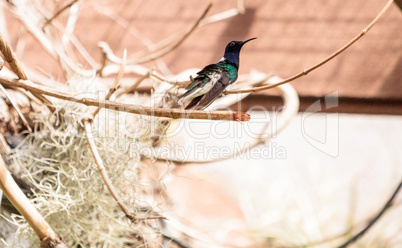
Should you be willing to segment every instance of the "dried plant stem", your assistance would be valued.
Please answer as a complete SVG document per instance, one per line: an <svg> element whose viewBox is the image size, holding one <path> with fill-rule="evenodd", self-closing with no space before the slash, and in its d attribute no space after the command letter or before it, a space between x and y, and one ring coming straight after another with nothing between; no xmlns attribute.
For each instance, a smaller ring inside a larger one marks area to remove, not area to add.
<svg viewBox="0 0 402 248"><path fill-rule="evenodd" d="M27 77L25 73L19 63L14 52L12 50L10 46L7 41L3 38L2 34L0 32L0 49L6 61L10 66L11 70L21 79L27 79Z"/></svg>
<svg viewBox="0 0 402 248"><path fill-rule="evenodd" d="M230 9L226 11L209 16L200 18L196 21L197 27L201 27L215 22L221 21L245 12L244 4L244 0L237 0L237 4L236 8ZM179 40L179 42L181 38L177 39L178 36L181 37L189 32L193 32L193 28L190 28L168 37L151 46L147 46L149 47L134 54L134 57L140 58L148 54L169 46L170 46Z"/></svg>
<svg viewBox="0 0 402 248"><path fill-rule="evenodd" d="M368 224L365 228L364 228L358 233L348 240L343 244L338 247L339 248L345 248L355 242L365 234L380 218L392 205L395 198L402 187L402 183L401 181L389 199L383 207L379 212Z"/></svg>
<svg viewBox="0 0 402 248"><path fill-rule="evenodd" d="M136 220L135 216L129 211L127 207L117 193L111 181L103 164L103 162L96 146L92 133L92 129L91 125L95 117L98 113L102 107L98 107L91 115L91 116L83 119L84 126L87 139L90 149L103 180L109 192L115 200L116 202L128 218L132 221ZM124 72L125 61L126 57L126 50L124 50L123 61L121 65L120 70L115 80L113 86L109 90L108 94L105 96L105 100L109 100L111 96L116 90L120 84L120 80Z"/></svg>
<svg viewBox="0 0 402 248"><path fill-rule="evenodd" d="M2 57L0 57L0 69L1 71L4 65L4 61Z"/></svg>
<svg viewBox="0 0 402 248"><path fill-rule="evenodd" d="M205 18L201 21L199 26L201 27L209 24L227 19L231 17L233 17L239 14L243 14L245 13L244 0L237 0L237 4L236 8L230 9L226 11L209 16Z"/></svg>
<svg viewBox="0 0 402 248"><path fill-rule="evenodd" d="M23 122L29 131L30 132L32 132L32 130L28 122L22 113L18 106L15 102L9 95L6 90L2 85L0 85L0 89L3 93L9 100L11 104L15 109Z"/></svg>
<svg viewBox="0 0 402 248"><path fill-rule="evenodd" d="M133 85L125 89L124 90L117 93L117 97L119 97L124 94L131 92L134 92L143 81L151 76L153 72L153 69L150 70L150 71L143 76L138 79Z"/></svg>
<svg viewBox="0 0 402 248"><path fill-rule="evenodd" d="M120 85L120 81L124 73L124 71L127 53L125 49L124 52L123 59L123 63L121 64L119 72L116 78L115 79L113 86L109 89L109 91L105 97L105 100L109 100L110 98L114 93ZM97 109L96 108L92 114L92 118L91 119L93 120L101 108L99 106Z"/></svg>
<svg viewBox="0 0 402 248"><path fill-rule="evenodd" d="M128 210L128 207L124 203L117 193L111 181L103 164L103 160L102 160L95 143L94 138L92 134L92 129L91 125L95 117L99 112L101 108L99 106L91 115L91 116L83 119L84 126L87 139L92 154L94 158L99 171L102 177L109 192L122 210L129 219L134 222L140 220ZM126 50L124 50L123 61L119 73L116 78L113 85L109 90L108 94L105 96L105 100L109 100L110 98L120 85L120 81L123 75L126 58ZM161 216L152 216L145 219L165 219L165 217Z"/></svg>
<svg viewBox="0 0 402 248"><path fill-rule="evenodd" d="M115 55L107 42L102 41L98 42L98 46L101 50L102 55L101 64L100 68L96 72L102 77L115 73L119 70L116 66L120 64L122 60L117 56ZM150 72L147 68L140 65L135 64L131 64L124 67L126 68L125 72L133 73L141 76L142 77L146 77L147 74L161 81L178 86L187 86L191 81L172 81L165 78L161 75L154 71ZM115 63L111 65L107 65L108 61Z"/></svg>
<svg viewBox="0 0 402 248"><path fill-rule="evenodd" d="M56 12L51 18L47 20L45 24L43 25L43 29L44 28L49 24L62 13L67 9L71 7L71 6L77 2L78 2L78 0L74 0L72 1Z"/></svg>
<svg viewBox="0 0 402 248"><path fill-rule="evenodd" d="M100 155L96 147L92 133L92 130L91 125L92 119L88 118L87 118L83 120L85 131L86 137L92 154L94 158L99 171L106 186L107 186L108 190L119 206L126 215L130 220L135 221L135 216L132 214L130 212L126 206L116 192L116 191L107 173Z"/></svg>
<svg viewBox="0 0 402 248"><path fill-rule="evenodd" d="M23 80L27 80L27 77L25 73L19 63L17 59L15 54L8 43L4 38L0 32L0 49L6 61L10 66L11 69L18 77L19 78ZM54 111L55 109L50 101L40 94L34 93L33 94L33 95L43 102L51 111Z"/></svg>
<svg viewBox="0 0 402 248"><path fill-rule="evenodd" d="M211 0L207 6L202 14L192 26L179 38L176 41L169 45L157 51L146 56L144 56L134 59L128 60L127 63L132 64L140 64L152 61L165 55L175 49L200 25L200 23L204 18L211 8L213 4Z"/></svg>
<svg viewBox="0 0 402 248"><path fill-rule="evenodd" d="M39 85L27 80L22 80L7 78L0 74L0 83L9 87L19 87L30 91L33 93L37 93L46 95L69 101L80 103L89 106L96 106L111 109L118 111L151 116L163 117L175 119L185 118L186 119L197 119L218 120L239 121L241 122L250 120L250 115L242 112L214 111L197 111L178 109L155 108L130 104L126 104L107 100L100 100L89 98L84 98L68 93L56 91L48 87Z"/></svg>
<svg viewBox="0 0 402 248"><path fill-rule="evenodd" d="M350 41L342 47L332 54L320 62L301 72L295 75L275 84L271 85L256 87L251 89L237 90L229 91L225 91L224 94L232 94L247 93L251 93L265 90L273 88L286 83L290 82L303 76L320 67L340 54L348 48L368 32L377 22L384 14L390 6L394 0L389 0L381 11L372 22L355 37Z"/></svg>
<svg viewBox="0 0 402 248"><path fill-rule="evenodd" d="M49 244L47 243L58 244L51 247L67 247L61 239L56 234L50 226L32 204L18 186L14 180L11 176L8 170L4 161L3 157L0 157L0 187L3 192L8 199L13 205L21 214L26 220L38 236L42 243L42 247L48 247L43 245L44 243Z"/></svg>
<svg viewBox="0 0 402 248"><path fill-rule="evenodd" d="M145 218L138 218L133 214L129 211L127 207L117 193L107 173L102 160L95 143L94 139L91 125L92 119L88 118L84 118L83 120L86 137L96 164L104 182L110 193L116 202L125 214L130 220L134 222L142 220L159 219L167 219L163 216L149 216Z"/></svg>

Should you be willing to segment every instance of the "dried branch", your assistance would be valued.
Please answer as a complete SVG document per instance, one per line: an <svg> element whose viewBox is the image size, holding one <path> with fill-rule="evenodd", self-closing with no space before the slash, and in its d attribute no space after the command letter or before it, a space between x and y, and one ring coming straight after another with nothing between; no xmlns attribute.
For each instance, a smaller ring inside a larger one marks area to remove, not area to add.
<svg viewBox="0 0 402 248"><path fill-rule="evenodd" d="M230 9L226 11L209 16L205 18L201 21L199 26L201 27L209 24L227 19L231 17L233 17L239 14L243 14L245 13L244 0L237 0L237 4L236 8Z"/></svg>
<svg viewBox="0 0 402 248"><path fill-rule="evenodd" d="M19 78L23 80L27 80L27 77L25 73L19 63L14 52L12 50L10 46L7 41L3 38L2 34L0 32L0 50L4 56L5 60L9 64L11 69ZM33 94L33 95L43 102L49 109L53 112L55 109L50 101L40 94L34 93Z"/></svg>
<svg viewBox="0 0 402 248"><path fill-rule="evenodd" d="M87 139L92 154L94 158L99 171L110 193L117 203L122 210L131 221L135 221L136 220L134 215L130 213L128 209L122 200L117 193L109 177L103 164L103 160L102 160L95 143L94 138L92 134L92 129L91 125L96 115L97 115L101 108L99 107L88 117L83 119L84 126ZM108 93L105 98L105 100L108 100L118 87L120 83L120 80L124 72L125 61L126 57L126 49L123 56L123 62L121 66L120 71Z"/></svg>
<svg viewBox="0 0 402 248"><path fill-rule="evenodd" d="M94 138L92 134L92 129L91 125L96 115L97 115L101 108L99 106L90 116L83 119L84 126L87 139L92 154L94 158L99 171L102 177L109 192L112 196L116 202L128 218L133 222L140 220L140 218L138 218L128 210L128 207L124 203L117 193L111 181L103 164L103 160L102 160L95 143ZM126 57L126 50L124 50L123 61L120 71L114 82L113 86L109 90L108 94L105 96L105 100L109 100L110 98L120 85L120 80L123 76ZM161 216L151 216L144 219L166 219L165 217Z"/></svg>
<svg viewBox="0 0 402 248"><path fill-rule="evenodd" d="M238 112L239 113L223 111L197 111L177 109L156 108L136 105L130 104L126 104L113 101L79 97L70 93L60 92L47 87L35 84L28 80L21 80L8 78L0 74L0 83L9 87L19 87L30 91L33 93L37 93L46 95L69 101L80 103L89 106L101 106L101 107L129 113L153 116L164 117L175 119L185 118L188 119L196 119L219 120L239 121L241 122L250 120L250 115L246 113Z"/></svg>
<svg viewBox="0 0 402 248"><path fill-rule="evenodd" d="M94 158L99 171L108 189L108 190L119 206L130 220L134 221L136 220L134 215L130 213L130 212L122 200L118 195L107 173L100 155L97 149L95 144L91 125L92 119L88 118L87 118L83 120L85 131L86 137L92 154Z"/></svg>
<svg viewBox="0 0 402 248"><path fill-rule="evenodd" d="M120 70L118 67L122 60L117 56L113 52L108 43L103 41L98 42L98 46L101 50L102 55L101 64L100 68L97 71L100 76L103 77L116 73ZM153 77L161 81L177 86L184 86L188 85L191 81L180 81L182 82L168 80L157 72L153 71L150 72L149 69L141 65L133 64L128 65L126 64L125 68L125 72L140 75L141 77L145 77L149 74ZM108 60L114 64L107 65Z"/></svg>
<svg viewBox="0 0 402 248"><path fill-rule="evenodd" d="M225 91L224 94L233 94L246 93L262 91L276 87L292 81L301 77L320 67L340 54L348 48L368 32L377 22L384 14L390 6L394 0L389 0L381 11L371 23L364 29L354 38L342 47L332 54L320 62L301 72L295 75L275 84L271 85L257 87L250 89L241 90Z"/></svg>
<svg viewBox="0 0 402 248"><path fill-rule="evenodd" d="M129 87L124 89L124 90L117 93L117 97L119 97L124 94L131 92L134 92L143 81L148 78L153 74L153 69L150 70L150 71L143 76L137 79L137 80L133 85Z"/></svg>
<svg viewBox="0 0 402 248"><path fill-rule="evenodd" d="M78 0L74 0L72 1L62 8L55 13L51 18L47 20L43 26L43 29L49 24L62 13L69 8L74 4L77 2L78 2Z"/></svg>
<svg viewBox="0 0 402 248"><path fill-rule="evenodd" d="M152 61L163 56L177 48L200 24L200 23L205 17L211 8L213 4L211 0L207 6L200 17L197 20L183 35L174 42L171 44L146 56L142 56L137 58L128 60L127 63L130 64L140 64Z"/></svg>
<svg viewBox="0 0 402 248"><path fill-rule="evenodd" d="M25 81L27 78L27 77L25 73L19 63L14 52L12 50L10 46L7 41L3 38L2 34L0 32L0 50L4 56L4 57L6 61L9 65L11 69L20 79L24 79Z"/></svg>
<svg viewBox="0 0 402 248"><path fill-rule="evenodd" d="M62 239L56 235L56 234L50 226L42 216L31 203L15 182L7 168L5 163L3 157L0 157L0 187L3 192L8 199L13 205L21 214L26 220L35 232L41 241L43 247L67 247ZM55 246L48 246L46 245L51 243Z"/></svg>
<svg viewBox="0 0 402 248"><path fill-rule="evenodd" d="M93 70L88 70L84 69L78 65L65 53L65 49L61 43L55 39L54 32L43 32L42 25L37 21L43 19L43 16L33 11L28 12L27 8L24 8L23 4L19 1L15 1L9 4L9 7L26 28L33 36L51 57L53 57L56 61L60 63L61 67L65 70L69 70L77 74L85 76L93 76Z"/></svg>
<svg viewBox="0 0 402 248"><path fill-rule="evenodd" d="M63 47L67 49L67 44L69 41L72 45L78 52L87 63L93 68L97 68L98 64L92 57L90 54L76 36L73 34L75 21L76 21L76 15L70 15L68 22L66 27L61 26L57 21L53 21L53 26L59 31L63 34L62 39Z"/></svg>
<svg viewBox="0 0 402 248"><path fill-rule="evenodd" d="M120 67L120 70L116 78L115 79L113 86L109 89L109 91L105 97L105 100L109 100L110 98L114 93L120 85L120 81L124 73L125 64L126 60L127 53L124 49L123 62ZM101 108L99 107L95 109L91 116L91 123L95 116L97 115Z"/></svg>
<svg viewBox="0 0 402 248"><path fill-rule="evenodd" d="M199 21L198 27L200 27L213 23L224 20L237 15L239 14L243 14L245 11L244 5L244 1L242 0L237 0L237 4L236 8L230 9L226 11L219 13L197 20L198 23ZM173 44L179 40L181 39L176 37L181 37L187 33L191 31L191 28L188 29L173 35L163 40L152 46L148 46L148 50L142 50L134 54L135 58L140 58L147 55L145 54L151 52L153 52ZM131 61L128 62L131 63Z"/></svg>
<svg viewBox="0 0 402 248"><path fill-rule="evenodd" d="M0 85L0 89L3 93L9 100L11 104L15 109L23 122L29 131L30 132L32 132L32 130L28 122L22 113L18 106L15 102L9 95L6 90L2 85Z"/></svg>
<svg viewBox="0 0 402 248"><path fill-rule="evenodd" d="M362 229L362 230L347 241L343 244L338 247L339 248L345 248L355 242L365 234L380 218L393 204L393 202L398 193L402 187L402 181L401 181L389 199L377 215L370 221L366 227Z"/></svg>
<svg viewBox="0 0 402 248"><path fill-rule="evenodd" d="M133 214L129 211L127 207L117 193L107 173L105 168L101 157L95 144L91 125L92 119L88 118L84 118L83 120L86 137L92 154L95 160L95 162L108 190L116 202L128 218L133 222L145 220L156 219L167 219L163 216L148 216L144 218L138 218Z"/></svg>

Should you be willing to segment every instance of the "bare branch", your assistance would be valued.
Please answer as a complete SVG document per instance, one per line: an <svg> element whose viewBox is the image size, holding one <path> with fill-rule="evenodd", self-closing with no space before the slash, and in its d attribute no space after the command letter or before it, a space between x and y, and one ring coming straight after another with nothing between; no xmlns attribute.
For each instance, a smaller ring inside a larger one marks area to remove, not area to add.
<svg viewBox="0 0 402 248"><path fill-rule="evenodd" d="M383 207L375 217L370 221L366 227L362 229L362 230L347 241L343 244L338 247L339 248L345 248L355 242L365 234L380 218L393 204L393 202L398 193L402 187L402 181L401 181L389 199Z"/></svg>
<svg viewBox="0 0 402 248"><path fill-rule="evenodd" d="M121 65L120 71L119 72L115 80L113 85L109 90L109 91L105 97L105 100L109 100L110 98L120 85L120 81L124 73L125 64L126 60L127 53L124 49L123 62ZM92 121L98 113L100 111L101 107L100 106L96 109L95 109L93 113L92 112L91 121Z"/></svg>
<svg viewBox="0 0 402 248"><path fill-rule="evenodd" d="M92 119L88 118L84 118L83 120L86 137L96 164L104 182L109 192L122 210L129 219L134 222L142 220L159 219L167 219L163 216L148 216L144 218L138 218L133 214L129 211L127 207L117 193L107 173L102 160L95 143L94 139L91 125Z"/></svg>
<svg viewBox="0 0 402 248"><path fill-rule="evenodd" d="M27 80L27 77L25 73L19 63L14 52L12 50L10 46L7 41L3 38L2 34L0 32L0 50L4 56L6 62L10 65L11 69L20 79ZM33 93L33 95L43 102L51 111L55 110L51 102L43 96L41 94Z"/></svg>
<svg viewBox="0 0 402 248"><path fill-rule="evenodd" d="M226 11L209 16L205 18L201 21L199 26L201 27L209 24L227 19L231 17L233 17L239 14L243 14L245 13L244 0L237 0L237 4L236 8L230 9Z"/></svg>
<svg viewBox="0 0 402 248"><path fill-rule="evenodd" d="M56 234L50 226L42 216L31 203L15 182L11 176L8 170L4 161L3 157L0 157L0 187L3 192L8 199L13 205L21 214L26 220L38 236L42 243L47 243L51 242L60 245L57 247L67 247L64 243Z"/></svg>
<svg viewBox="0 0 402 248"><path fill-rule="evenodd" d="M4 56L4 57L6 61L10 66L11 70L21 79L27 80L27 77L25 73L19 63L14 52L12 50L10 46L7 41L3 38L2 34L0 32L0 50Z"/></svg>
<svg viewBox="0 0 402 248"><path fill-rule="evenodd" d="M132 64L140 64L152 61L165 55L175 49L200 25L200 23L204 18L211 8L213 4L214 3L210 2L209 3L206 8L203 12L202 14L192 26L178 39L173 43L157 51L146 56L142 56L138 58L128 60L127 63Z"/></svg>
<svg viewBox="0 0 402 248"><path fill-rule="evenodd" d="M74 0L72 1L62 8L55 13L51 18L47 20L43 26L44 29L48 24L49 24L62 13L67 9L71 7L71 6L77 2L78 2L78 0Z"/></svg>
<svg viewBox="0 0 402 248"><path fill-rule="evenodd" d="M148 78L152 75L153 71L153 69L150 70L150 71L143 76L137 79L137 81L131 86L125 89L124 90L117 93L117 97L121 96L122 95L130 92L134 92L141 83L142 82L147 78Z"/></svg>
<svg viewBox="0 0 402 248"><path fill-rule="evenodd" d="M0 84L0 89L3 93L9 100L11 104L15 109L23 122L29 131L30 132L32 132L32 130L28 122L22 113L20 109L13 99L10 97L5 88L1 85Z"/></svg>
<svg viewBox="0 0 402 248"><path fill-rule="evenodd" d="M156 108L136 105L130 104L126 104L113 101L103 100L98 100L90 98L83 98L69 93L61 92L51 89L51 88L35 84L28 80L20 80L7 78L0 75L0 83L9 87L19 87L32 92L46 95L69 101L80 103L89 106L101 106L109 109L136 114L171 118L176 119L184 118L189 119L225 120L234 121L250 121L250 115L246 113L238 112L239 113L223 111L201 111L177 109Z"/></svg>
<svg viewBox="0 0 402 248"><path fill-rule="evenodd" d="M130 213L130 212L123 202L121 198L118 195L107 173L100 155L96 147L92 133L91 123L92 121L93 120L88 118L83 120L84 124L85 132L88 143L90 147L91 152L94 158L99 171L108 189L108 190L119 206L129 219L133 221L135 220L134 215Z"/></svg>
<svg viewBox="0 0 402 248"><path fill-rule="evenodd" d="M301 72L295 75L275 84L271 85L257 87L250 89L241 90L225 91L224 94L234 94L245 93L256 92L265 90L273 88L286 83L290 82L303 76L318 68L334 58L340 54L348 48L368 32L377 22L384 14L390 6L394 0L389 0L381 11L371 23L364 29L354 38L342 47L332 54L320 62Z"/></svg>
<svg viewBox="0 0 402 248"><path fill-rule="evenodd" d="M109 192L122 210L129 219L134 222L140 220L136 216L129 212L128 207L127 207L117 193L111 181L103 164L103 162L96 146L92 133L92 129L91 124L93 120L100 110L102 108L98 107L91 115L91 116L83 119L84 126L87 139L92 154L94 158L98 168L99 172L107 187ZM109 90L108 94L105 96L105 100L109 100L110 98L120 85L120 80L124 73L124 69L126 58L126 54L127 56L126 50L124 50L123 61L118 75L115 80L113 86ZM145 219L165 219L165 217L161 216L152 216Z"/></svg>

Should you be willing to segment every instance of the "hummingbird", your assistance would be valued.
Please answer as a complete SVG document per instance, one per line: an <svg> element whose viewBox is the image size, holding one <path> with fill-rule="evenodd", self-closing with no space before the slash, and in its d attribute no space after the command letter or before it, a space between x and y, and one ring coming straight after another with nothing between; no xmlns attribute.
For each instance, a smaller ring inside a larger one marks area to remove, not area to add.
<svg viewBox="0 0 402 248"><path fill-rule="evenodd" d="M244 44L257 38L253 38L243 41L232 41L228 43L225 49L224 56L220 59L218 63L205 66L202 70L198 72L192 83L189 84L186 88L187 91L179 98L178 102L182 107L186 101L192 100L186 107L185 109L203 110L211 104L228 86L232 86L235 84L238 77L239 63L239 57L240 51Z"/></svg>

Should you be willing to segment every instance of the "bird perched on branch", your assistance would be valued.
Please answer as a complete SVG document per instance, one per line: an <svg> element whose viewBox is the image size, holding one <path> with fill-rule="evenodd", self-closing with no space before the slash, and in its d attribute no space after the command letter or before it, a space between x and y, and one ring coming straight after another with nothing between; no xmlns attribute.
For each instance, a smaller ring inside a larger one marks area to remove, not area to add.
<svg viewBox="0 0 402 248"><path fill-rule="evenodd" d="M192 100L186 107L186 109L202 110L209 106L229 85L234 85L238 76L240 50L244 44L257 38L252 38L245 41L232 41L226 46L224 55L218 63L208 65L198 72L193 82L189 84L186 88L187 91L179 98L178 103L183 106L185 102Z"/></svg>

